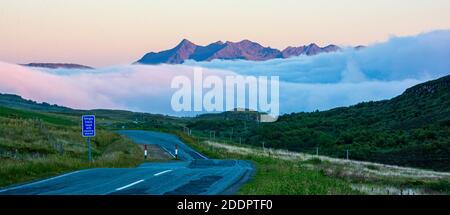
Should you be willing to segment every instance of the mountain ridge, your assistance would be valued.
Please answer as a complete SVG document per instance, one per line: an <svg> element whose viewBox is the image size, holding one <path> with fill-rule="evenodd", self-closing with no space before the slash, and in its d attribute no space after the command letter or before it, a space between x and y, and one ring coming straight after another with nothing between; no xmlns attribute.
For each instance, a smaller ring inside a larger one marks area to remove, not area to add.
<svg viewBox="0 0 450 215"><path fill-rule="evenodd" d="M95 69L92 67L79 64L67 63L29 63L27 64L20 64L21 66L32 67L44 68L55 69L63 68L66 69Z"/></svg>
<svg viewBox="0 0 450 215"><path fill-rule="evenodd" d="M224 43L221 40L204 46L198 45L184 38L178 45L171 49L165 50L158 52L147 52L142 58L135 62L135 64L179 64L183 63L187 60L204 61L211 61L216 59L229 60L239 60L262 61L279 58L286 58L303 55L311 56L323 53L335 52L342 50L339 46L332 44L322 47L321 47L314 43L297 47L290 46L282 50L263 46L258 43L245 39L238 42L232 42L228 41Z"/></svg>

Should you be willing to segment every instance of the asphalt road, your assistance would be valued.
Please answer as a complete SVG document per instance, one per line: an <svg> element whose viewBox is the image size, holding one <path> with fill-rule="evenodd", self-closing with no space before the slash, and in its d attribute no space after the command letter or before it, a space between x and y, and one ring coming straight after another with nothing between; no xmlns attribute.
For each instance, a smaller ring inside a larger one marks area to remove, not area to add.
<svg viewBox="0 0 450 215"><path fill-rule="evenodd" d="M145 163L136 168L98 168L81 170L26 184L9 187L0 191L0 195L194 195L203 194L207 195L222 194L233 194L253 176L254 168L250 162L239 160L212 160L188 147L175 136L163 133L143 131L120 131L119 133L126 135L138 144L156 144L174 155L175 145L179 146L179 161L154 163Z"/></svg>
<svg viewBox="0 0 450 215"><path fill-rule="evenodd" d="M140 144L157 144L166 151L174 157L175 151L175 146L178 145L178 158L184 161L188 161L200 159L208 159L207 157L197 152L185 144L174 135L164 133L148 131L129 130L119 131L118 133L125 135L132 139L135 143Z"/></svg>

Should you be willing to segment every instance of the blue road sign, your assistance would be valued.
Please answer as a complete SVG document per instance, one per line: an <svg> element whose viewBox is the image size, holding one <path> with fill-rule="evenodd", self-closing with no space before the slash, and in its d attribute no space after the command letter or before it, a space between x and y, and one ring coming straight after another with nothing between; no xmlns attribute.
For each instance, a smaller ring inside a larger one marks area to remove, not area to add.
<svg viewBox="0 0 450 215"><path fill-rule="evenodd" d="M85 137L94 137L95 135L95 116L93 115L86 115L82 116L82 136Z"/></svg>

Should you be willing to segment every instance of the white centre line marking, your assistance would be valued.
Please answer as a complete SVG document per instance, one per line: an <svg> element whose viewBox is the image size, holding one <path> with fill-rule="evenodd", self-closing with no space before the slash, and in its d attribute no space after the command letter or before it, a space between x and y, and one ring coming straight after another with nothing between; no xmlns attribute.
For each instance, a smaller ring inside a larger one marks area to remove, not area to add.
<svg viewBox="0 0 450 215"><path fill-rule="evenodd" d="M154 176L158 176L172 171L173 170L167 170L154 174Z"/></svg>
<svg viewBox="0 0 450 215"><path fill-rule="evenodd" d="M142 182L145 181L143 179L138 181L137 181L130 184L116 189L116 191L119 191L132 186Z"/></svg>

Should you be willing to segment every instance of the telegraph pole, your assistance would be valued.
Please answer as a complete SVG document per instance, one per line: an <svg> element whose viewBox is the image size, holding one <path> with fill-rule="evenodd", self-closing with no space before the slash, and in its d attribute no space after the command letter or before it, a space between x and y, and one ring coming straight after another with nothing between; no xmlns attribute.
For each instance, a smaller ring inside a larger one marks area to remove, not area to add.
<svg viewBox="0 0 450 215"><path fill-rule="evenodd" d="M210 131L210 141L211 139L215 140L215 131Z"/></svg>

